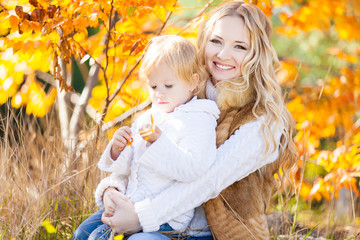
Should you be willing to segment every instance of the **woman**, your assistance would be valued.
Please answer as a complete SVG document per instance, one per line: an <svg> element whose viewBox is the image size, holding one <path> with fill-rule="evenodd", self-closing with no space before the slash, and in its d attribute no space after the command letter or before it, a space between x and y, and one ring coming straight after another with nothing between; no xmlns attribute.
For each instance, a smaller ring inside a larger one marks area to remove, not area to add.
<svg viewBox="0 0 360 240"><path fill-rule="evenodd" d="M180 182L165 190L155 198L133 203L111 186L111 177L104 180L109 182L109 188L104 191L103 199L117 203L113 215L103 215L102 220L118 233L136 232L142 229L143 233L134 234L128 239L170 239L156 232L163 223L193 208L205 203L202 207L197 208L189 230L190 239L212 239L206 227L208 222L215 239L269 239L269 232L265 215L269 203L271 192L276 183L274 176L280 169L285 170L293 166L297 158L297 152L292 139L293 120L282 99L280 87L276 80L274 66L278 66L277 56L270 42L271 28L269 20L256 6L237 1L223 4L214 11L203 25L198 38L199 53L211 76L206 85L205 97L216 101L221 111L217 129L217 150L216 161L206 174L191 182ZM203 207L206 215L205 221Z"/></svg>

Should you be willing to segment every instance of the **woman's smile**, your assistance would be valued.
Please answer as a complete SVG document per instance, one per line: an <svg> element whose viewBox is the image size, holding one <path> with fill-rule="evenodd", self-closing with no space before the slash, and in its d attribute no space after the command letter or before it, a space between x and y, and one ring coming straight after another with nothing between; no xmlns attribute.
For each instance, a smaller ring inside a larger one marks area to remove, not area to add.
<svg viewBox="0 0 360 240"><path fill-rule="evenodd" d="M217 62L213 62L217 70L222 71L231 70L235 68L235 67L230 65L224 64Z"/></svg>

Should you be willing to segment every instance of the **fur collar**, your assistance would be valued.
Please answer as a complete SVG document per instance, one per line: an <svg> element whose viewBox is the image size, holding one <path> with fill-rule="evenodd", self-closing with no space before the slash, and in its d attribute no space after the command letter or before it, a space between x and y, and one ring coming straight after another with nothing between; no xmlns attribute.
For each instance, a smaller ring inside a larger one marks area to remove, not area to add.
<svg viewBox="0 0 360 240"><path fill-rule="evenodd" d="M249 87L244 90L236 90L236 80L235 82L234 80L235 84L227 81L222 81L215 85L216 91L216 101L218 106L221 111L230 109L231 108L235 108L239 109L243 107L251 102L254 102L256 99L256 93L253 85L251 81L248 86ZM208 94L209 90L206 90L206 94Z"/></svg>
<svg viewBox="0 0 360 240"><path fill-rule="evenodd" d="M237 91L233 89L237 87L233 83L225 82L226 81L220 82L214 86L211 81L209 78L206 83L199 93L197 98L205 98L216 101L218 106L220 110L227 110L231 108L235 108L239 109L251 102L254 102L256 99L256 93L254 87L250 81L249 87L243 91Z"/></svg>

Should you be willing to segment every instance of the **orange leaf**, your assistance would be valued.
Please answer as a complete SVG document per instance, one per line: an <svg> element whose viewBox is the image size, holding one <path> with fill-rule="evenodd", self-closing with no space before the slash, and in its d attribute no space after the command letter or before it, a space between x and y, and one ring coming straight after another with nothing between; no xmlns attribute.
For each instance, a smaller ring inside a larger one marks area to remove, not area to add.
<svg viewBox="0 0 360 240"><path fill-rule="evenodd" d="M18 17L17 17L13 15L11 15L9 19L10 25L12 30L18 30L19 21Z"/></svg>

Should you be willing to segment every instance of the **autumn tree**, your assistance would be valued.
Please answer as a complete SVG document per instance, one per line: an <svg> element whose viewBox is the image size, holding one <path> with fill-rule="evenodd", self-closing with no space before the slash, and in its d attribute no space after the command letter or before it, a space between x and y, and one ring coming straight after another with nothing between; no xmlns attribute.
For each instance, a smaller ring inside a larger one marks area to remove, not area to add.
<svg viewBox="0 0 360 240"><path fill-rule="evenodd" d="M26 108L26 113L38 117L42 117L50 111L56 97L62 136L66 145L71 149L78 144L78 137L85 112L95 120L97 124L108 122L107 129L112 126L111 121L140 103L149 104L147 93L137 75L136 69L141 59L141 55L148 39L163 32L169 18L177 5L176 1L153 0L133 1L65 1L29 0L31 1L6 1L2 3L0 11L1 38L0 43L1 49L0 104L4 104L7 100L11 98L11 106L17 108L22 106ZM74 86L80 82L84 85L82 89L74 90ZM74 79L76 70L81 75ZM173 28L172 33L177 30Z"/></svg>

